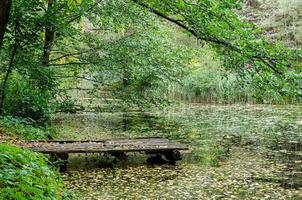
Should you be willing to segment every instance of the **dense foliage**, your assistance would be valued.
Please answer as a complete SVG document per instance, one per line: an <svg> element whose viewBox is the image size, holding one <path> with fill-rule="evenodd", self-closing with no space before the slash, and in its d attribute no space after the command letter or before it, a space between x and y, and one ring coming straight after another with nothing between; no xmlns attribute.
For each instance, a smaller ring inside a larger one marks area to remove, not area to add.
<svg viewBox="0 0 302 200"><path fill-rule="evenodd" d="M41 124L47 123L50 114L56 111L75 111L76 102L71 97L75 90L85 91L92 98L100 99L99 102L115 99L119 107L131 106L148 107L153 105L162 106L170 102L169 89L179 87L179 92L191 90L190 85L197 85L202 88L203 81L209 78L214 85L218 83L217 76L225 80L233 79L236 85L225 81L219 83L223 89L223 93L215 91L214 93L223 96L221 100L212 100L218 102L229 102L228 90L239 90L236 88L249 88L240 90L244 93L230 102L240 99L256 102L301 102L301 64L299 60L301 53L300 48L290 49L276 42L272 44L263 37L262 30L258 30L250 23L243 21L237 11L241 9L242 3L237 1L139 1L135 0L101 1L65 1L61 0L49 1L33 1L13 0L0 56L1 62L1 92L0 109L2 114L31 118ZM204 66L205 54L212 54L211 63L219 62L212 70L219 71L220 75L204 79L207 74L211 73L212 66ZM193 36L198 44L182 42ZM202 93L209 93L205 86ZM264 91L269 91L269 95L262 95ZM256 91L250 95L251 90Z"/></svg>
<svg viewBox="0 0 302 200"><path fill-rule="evenodd" d="M249 14L262 6L259 2L270 2L271 0L251 0L247 5L254 5L251 12L244 1L232 0L147 0L16 0L0 0L0 132L21 139L45 139L53 134L53 130L49 129L51 116L57 112L67 112L74 113L79 110L102 111L106 105L110 110L145 109L152 107L162 108L176 101L211 103L235 103L239 102L258 103L298 104L302 102L301 27L301 3L296 0L290 0L293 5L284 0L276 0L276 12L271 17L260 16L260 20L251 18ZM64 195L61 181L48 165L45 157L30 151L0 144L0 199L62 199ZM219 124L199 117L196 123L169 137L176 139L182 139L194 146L203 147L195 149L194 159L217 167L228 154L231 146L205 140L213 137L200 131L200 123L207 123L206 127ZM123 117L123 131L132 124ZM173 124L174 128L190 118L183 118ZM225 133L225 125L218 131ZM297 127L291 132L299 132ZM207 116L202 113L196 116ZM140 134L147 130L141 129ZM272 132L278 132L278 127ZM206 113L215 113L210 110Z"/></svg>
<svg viewBox="0 0 302 200"><path fill-rule="evenodd" d="M59 177L57 173L52 170L48 164L45 156L23 149L3 144L0 144L0 199L16 199L20 200L37 199L63 199L63 197L67 197L63 190L63 184Z"/></svg>
<svg viewBox="0 0 302 200"><path fill-rule="evenodd" d="M46 139L51 136L54 136L55 131L53 129L46 127L39 127L34 120L33 120L29 118L25 119L26 118L21 118L9 116L4 116L6 117L0 117L0 134L4 132L6 136L18 139L25 140Z"/></svg>

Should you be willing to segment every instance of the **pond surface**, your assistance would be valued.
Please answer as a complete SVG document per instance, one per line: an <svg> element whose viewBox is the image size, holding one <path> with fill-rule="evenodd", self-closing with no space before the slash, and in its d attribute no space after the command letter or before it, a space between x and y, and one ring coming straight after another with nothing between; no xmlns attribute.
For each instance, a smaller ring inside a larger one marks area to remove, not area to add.
<svg viewBox="0 0 302 200"><path fill-rule="evenodd" d="M162 136L190 145L190 152L184 152L184 159L175 166L164 165L160 166L152 166L145 163L146 156L136 153L130 154L127 161L117 162L111 158L101 155L71 155L68 166L68 171L62 175L67 187L74 192L79 199L230 199L302 199L302 171L301 166L302 155L299 145L295 146L295 155L289 154L284 144L300 144L302 135L302 106L243 105L218 106L214 105L187 105L161 112L147 113L132 112L126 113L103 113L59 114L54 117L53 122L59 133L58 138L65 139L98 139L120 137ZM283 156L286 150L287 156Z"/></svg>

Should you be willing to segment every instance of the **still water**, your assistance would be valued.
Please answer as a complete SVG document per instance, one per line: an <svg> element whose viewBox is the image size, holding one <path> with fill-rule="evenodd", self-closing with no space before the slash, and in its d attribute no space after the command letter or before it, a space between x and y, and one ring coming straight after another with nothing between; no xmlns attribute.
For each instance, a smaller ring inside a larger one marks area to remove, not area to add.
<svg viewBox="0 0 302 200"><path fill-rule="evenodd" d="M215 105L187 105L158 112L99 113L59 114L54 117L53 122L59 133L58 138L63 139L97 139L121 137L163 136L189 145L190 151L184 152L184 159L175 166L164 165L160 166L152 166L145 163L146 157L138 153L130 154L127 161L117 162L111 158L101 155L71 155L68 166L68 171L62 175L66 185L79 199L201 199L302 199L302 175L300 149L295 149L295 156L283 156L280 152L288 151L281 148L289 141L302 142L302 106L240 105L219 106Z"/></svg>

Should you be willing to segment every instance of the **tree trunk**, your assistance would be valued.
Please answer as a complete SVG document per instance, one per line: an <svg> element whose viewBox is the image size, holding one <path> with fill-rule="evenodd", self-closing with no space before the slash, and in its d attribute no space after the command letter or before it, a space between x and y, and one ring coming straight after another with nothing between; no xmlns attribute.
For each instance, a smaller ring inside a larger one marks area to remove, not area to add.
<svg viewBox="0 0 302 200"><path fill-rule="evenodd" d="M0 115L2 115L4 110L4 103L6 95L7 82L10 74L11 73L13 68L13 64L17 50L17 44L15 44L12 51L11 57L9 63L9 65L5 75L4 79L2 83L1 90L0 109Z"/></svg>
<svg viewBox="0 0 302 200"><path fill-rule="evenodd" d="M50 54L51 49L54 39L55 32L54 32L53 28L49 27L46 27L45 30L45 40L43 52L43 65L47 66L48 64L49 66Z"/></svg>
<svg viewBox="0 0 302 200"><path fill-rule="evenodd" d="M45 30L44 40L43 55L42 61L43 65L47 66L49 63L50 57L50 53L52 45L54 40L55 32L54 28L50 23L46 25ZM47 10L48 12L52 9L53 5L53 1L49 0L51 1L48 1L48 5Z"/></svg>
<svg viewBox="0 0 302 200"><path fill-rule="evenodd" d="M11 9L12 0L0 0L0 48L2 47L4 36L8 22L9 18L9 14Z"/></svg>

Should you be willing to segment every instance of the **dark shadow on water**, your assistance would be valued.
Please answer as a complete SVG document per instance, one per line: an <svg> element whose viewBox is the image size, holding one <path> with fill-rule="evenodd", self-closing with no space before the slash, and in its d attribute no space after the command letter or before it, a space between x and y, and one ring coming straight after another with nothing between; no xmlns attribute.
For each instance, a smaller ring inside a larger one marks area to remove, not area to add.
<svg viewBox="0 0 302 200"><path fill-rule="evenodd" d="M153 158L154 160L154 156L149 155L149 156L139 153L128 153L127 155L127 159L123 160L116 159L115 157L105 154L100 154L96 153L94 154L70 154L68 161L67 167L67 171L72 170L85 170L101 168L110 168L108 169L117 168L125 168L143 166L153 167L156 166L167 166L171 167L175 166L167 163L168 162L162 161L153 161L153 163L148 163L148 158Z"/></svg>

